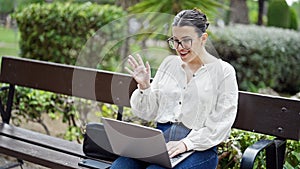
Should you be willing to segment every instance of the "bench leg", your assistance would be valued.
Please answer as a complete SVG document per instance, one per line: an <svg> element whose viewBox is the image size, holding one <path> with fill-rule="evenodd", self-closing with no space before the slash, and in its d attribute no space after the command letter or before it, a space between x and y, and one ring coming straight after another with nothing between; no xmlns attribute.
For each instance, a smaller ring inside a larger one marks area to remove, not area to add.
<svg viewBox="0 0 300 169"><path fill-rule="evenodd" d="M278 169L282 169L285 161L285 155L286 145L286 141L284 138L283 140L279 139L275 139L274 142L276 143L272 145L266 149L266 162L267 168Z"/></svg>
<svg viewBox="0 0 300 169"><path fill-rule="evenodd" d="M122 106L118 106L118 110L117 119L118 120L122 121L123 111L124 107Z"/></svg>
<svg viewBox="0 0 300 169"><path fill-rule="evenodd" d="M7 164L3 166L0 166L0 169L9 169L14 168L20 166L21 168L22 169L24 169L22 167L23 163L23 161L19 159L18 160L17 162Z"/></svg>
<svg viewBox="0 0 300 169"><path fill-rule="evenodd" d="M6 103L6 110L4 110L1 100L0 101L0 106L1 106L0 108L2 120L3 122L9 124L9 119L10 121L12 107L14 94L15 88L14 84L9 86L8 99Z"/></svg>

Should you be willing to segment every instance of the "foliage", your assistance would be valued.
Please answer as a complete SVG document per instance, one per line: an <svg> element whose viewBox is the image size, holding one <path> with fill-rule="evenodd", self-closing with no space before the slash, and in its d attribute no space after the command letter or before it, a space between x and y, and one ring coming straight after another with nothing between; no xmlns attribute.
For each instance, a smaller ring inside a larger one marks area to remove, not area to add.
<svg viewBox="0 0 300 169"><path fill-rule="evenodd" d="M298 30L298 20L296 11L292 8L290 8L290 23L289 28L291 29Z"/></svg>
<svg viewBox="0 0 300 169"><path fill-rule="evenodd" d="M30 121L40 124L44 129L46 134L51 134L43 120L42 114L47 113L51 119L58 119L58 114L62 114L69 111L67 104L65 100L65 96L57 95L53 93L40 90L34 90L29 88L21 87L16 86L15 90L15 94L12 111L12 123L18 126L25 120L26 123ZM7 92L1 92L1 96L6 104ZM1 84L1 87L8 86L5 84Z"/></svg>
<svg viewBox="0 0 300 169"><path fill-rule="evenodd" d="M111 5L115 4L115 1L117 0L52 0L55 2L62 2L66 3L64 2L73 3L83 3L90 2L100 4L111 4Z"/></svg>
<svg viewBox="0 0 300 169"><path fill-rule="evenodd" d="M240 166L241 157L241 153L245 151L247 147L251 146L253 144L258 141L263 139L268 140L273 140L274 137L262 134L233 129L231 133L230 138L219 146L219 168L224 169L238 169ZM299 141L294 141L288 140L287 143L286 157L285 168L290 169L299 168L300 160L300 146ZM253 168L258 169L266 169L265 152L266 151L262 151L257 157Z"/></svg>
<svg viewBox="0 0 300 169"><path fill-rule="evenodd" d="M3 13L9 13L13 11L14 7L14 1L10 0L9 1L7 0L0 0L0 14Z"/></svg>
<svg viewBox="0 0 300 169"><path fill-rule="evenodd" d="M272 0L269 5L268 10L268 15L267 13L268 21L268 26L272 26L284 28L289 28L290 24L290 14L289 7L285 0Z"/></svg>
<svg viewBox="0 0 300 169"><path fill-rule="evenodd" d="M300 168L300 141L294 141L288 140L287 143L287 148L286 157L287 155L285 166L286 169L291 169Z"/></svg>
<svg viewBox="0 0 300 169"><path fill-rule="evenodd" d="M134 13L149 12L158 12L172 14L176 14L182 10L187 9L199 8L200 9L209 16L215 16L216 11L218 6L219 7L224 7L222 4L216 1L206 0L199 1L195 0L185 1L180 1L168 0L164 1L154 0L142 0L142 1L133 6L129 8L129 12L130 11Z"/></svg>
<svg viewBox="0 0 300 169"><path fill-rule="evenodd" d="M258 19L258 2L256 1L251 0L246 2L248 7L249 13L249 20L251 24L256 24Z"/></svg>
<svg viewBox="0 0 300 169"><path fill-rule="evenodd" d="M20 45L21 51L21 57L24 57L42 60L62 63L71 64L75 64L81 50L89 38L99 29L103 26L115 20L124 15L123 10L117 7L108 5L92 5L91 3L79 4L68 4L53 3L49 4L33 4L16 13L15 15L21 35Z"/></svg>
<svg viewBox="0 0 300 169"><path fill-rule="evenodd" d="M9 56L7 55L16 56L18 53L18 38L17 32L11 29L7 29L3 27L0 26L0 37L1 37L0 41L1 45L0 50L0 56L5 56L3 55Z"/></svg>
<svg viewBox="0 0 300 169"><path fill-rule="evenodd" d="M20 10L21 9L22 9L31 4L44 4L45 2L45 0L11 0L15 2L16 6L16 8Z"/></svg>
<svg viewBox="0 0 300 169"><path fill-rule="evenodd" d="M44 0L0 0L0 13L4 13L6 14L11 13L16 9L14 8L18 8L20 9L30 4L36 3L40 3L40 4L44 3Z"/></svg>
<svg viewBox="0 0 300 169"><path fill-rule="evenodd" d="M298 2L294 2L291 7L293 10L294 8L294 10L297 14L297 18L299 24L300 20L300 1L296 1ZM298 25L298 29L300 26L298 23Z"/></svg>
<svg viewBox="0 0 300 169"><path fill-rule="evenodd" d="M273 137L261 134L243 131L241 130L233 129L232 131L229 139L220 145L218 150L220 155L219 158L219 165L223 167L219 167L219 168L226 169L232 168L233 169L238 169L240 165L240 163L242 156L242 152L244 152L246 148L250 146L256 142L262 139L273 139ZM265 169L265 152L263 152L258 155L256 162L255 160L254 168L259 169Z"/></svg>
<svg viewBox="0 0 300 169"><path fill-rule="evenodd" d="M300 35L298 32L290 30L271 27L266 27L251 25L246 26L242 25L238 25L234 26L229 26L221 28L211 27L212 36L210 36L212 41L213 46L216 50L218 55L225 60L230 62L236 69L239 86L240 89L255 92L260 88L270 87L274 89L278 92L296 93L296 92L300 91L300 76L298 72L300 72L299 61L300 63L300 55L299 51Z"/></svg>
<svg viewBox="0 0 300 169"><path fill-rule="evenodd" d="M157 30L162 29L160 30L165 30L166 28L169 32L170 30L170 26L173 19L173 16L171 19L171 16L175 15L181 11L181 10L198 8L199 9L207 15L209 19L209 21L213 21L218 14L217 8L226 8L226 6L222 4L217 1L205 0L200 1L196 0L183 1L167 0L163 1L157 0L142 0L142 1L128 8L128 11L135 14L140 13L146 13L155 12L147 17L149 21L150 25L158 25L160 26L155 29ZM163 19L164 21L163 17L167 16L168 15L168 19L164 24L163 26L161 23ZM151 32L154 30L150 31ZM155 31L158 32L160 31Z"/></svg>

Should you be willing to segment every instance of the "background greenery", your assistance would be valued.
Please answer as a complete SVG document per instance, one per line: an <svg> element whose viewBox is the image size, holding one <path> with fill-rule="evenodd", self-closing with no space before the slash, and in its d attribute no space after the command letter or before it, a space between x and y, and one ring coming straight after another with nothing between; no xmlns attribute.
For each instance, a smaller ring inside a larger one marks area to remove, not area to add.
<svg viewBox="0 0 300 169"><path fill-rule="evenodd" d="M89 3L80 5L78 4L67 4L53 3L44 5L38 4L33 4L24 9L16 13L15 17L19 28L21 40L20 43L21 57L31 58L74 65L81 50L84 46L89 37L91 37L97 30L110 22L119 18L125 14L125 13L122 9L115 6L105 5L93 5ZM105 40L102 36L100 40Z"/></svg>
<svg viewBox="0 0 300 169"><path fill-rule="evenodd" d="M266 27L251 25L234 25L236 26L218 27L214 27L210 29L212 33L211 39L214 47L220 57L229 62L235 67L237 74L240 89L243 90L255 92L260 88L270 87L281 93L287 93L294 94L300 91L300 74L299 76L300 68L299 66L300 60L299 46L300 42L300 36L299 32L291 30L272 27Z"/></svg>
<svg viewBox="0 0 300 169"><path fill-rule="evenodd" d="M223 27L211 27L210 37L217 54L222 58L230 62L237 70L240 89L257 92L259 88L271 87L278 91L291 94L299 91L299 69L297 65L299 61L299 32L285 29L268 27L243 25L230 26ZM27 0L14 15L17 20L20 33L20 50L14 51L10 54L24 57L68 64L76 64L76 59L88 38L95 35L97 30L107 24L127 14L126 7L122 8L110 5L96 5L82 0L74 0L69 2L79 2L84 4L60 3L47 4L37 0L37 4L27 6ZM56 119L62 115L62 122L69 124L64 139L82 141L81 129L87 121L83 121L81 112L91 112L99 116L116 117L117 107L113 105L103 104L42 91L27 89L18 87L15 98L13 122L17 125L25 120L40 123L47 132L47 127L43 123L42 114L47 113L51 118ZM236 130L233 130L230 139L219 147L220 159L220 168L237 168L241 158L240 154L247 147L256 141L263 138L270 138L269 136ZM119 50L127 40L122 40L111 47L104 61L94 66L101 69L114 70L117 64L123 60ZM183 9L192 7L187 3L178 4L177 8L166 8L171 5L163 5L153 0L129 8L132 13L142 9L148 9L147 4L153 7L148 11L157 10L163 10L174 15L174 9ZM288 141L287 161L284 168L299 168L300 160L300 143L295 141ZM96 42L107 42L115 36L122 36L123 32L118 32L118 26L125 23L118 23L115 30L102 30L101 34L102 40ZM2 29L1 41L14 43L17 37L15 31ZM151 126L155 125L133 117L129 108L125 108L124 120ZM138 38L131 38L130 42L136 45L130 45L129 52L137 51L147 47L145 41L140 42ZM247 1L248 5L253 8L250 17L251 23L256 23L257 11L257 3L253 1ZM264 168L264 155L261 154L255 164L256 168ZM207 8L210 10L220 6L218 2ZM6 56L9 52L0 47L0 53L2 49ZM154 60L150 60L152 65L159 64ZM87 55L97 51L85 51ZM93 109L94 106L100 107L100 111ZM86 66L94 63L81 63ZM196 1L191 4L202 5ZM111 5L115 3L109 0ZM214 18L210 22L215 23ZM96 0L92 2L101 3ZM224 3L229 4L228 0ZM292 8L297 9L296 5ZM99 57L96 53L95 58ZM74 103L85 106L79 106Z"/></svg>

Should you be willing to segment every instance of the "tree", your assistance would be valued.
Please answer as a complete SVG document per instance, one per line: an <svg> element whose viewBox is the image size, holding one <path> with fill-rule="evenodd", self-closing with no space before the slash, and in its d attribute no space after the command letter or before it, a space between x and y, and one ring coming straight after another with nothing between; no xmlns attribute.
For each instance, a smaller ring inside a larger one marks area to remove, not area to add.
<svg viewBox="0 0 300 169"><path fill-rule="evenodd" d="M216 8L223 7L225 6L223 5L217 1L207 0L200 0L202 1L196 0L181 1L175 0L163 0L165 1L157 0L142 0L141 2L137 4L130 8L130 12L136 13L147 12L159 12L166 13L174 15L178 13L180 11L184 9L188 9L199 8L205 13L209 16L214 16L217 12Z"/></svg>
<svg viewBox="0 0 300 169"><path fill-rule="evenodd" d="M257 25L263 25L263 21L264 9L265 5L263 4L265 4L265 0L258 0L258 16Z"/></svg>
<svg viewBox="0 0 300 169"><path fill-rule="evenodd" d="M246 0L231 0L230 3L230 18L229 16L230 23L234 23L249 24L248 9L246 2Z"/></svg>

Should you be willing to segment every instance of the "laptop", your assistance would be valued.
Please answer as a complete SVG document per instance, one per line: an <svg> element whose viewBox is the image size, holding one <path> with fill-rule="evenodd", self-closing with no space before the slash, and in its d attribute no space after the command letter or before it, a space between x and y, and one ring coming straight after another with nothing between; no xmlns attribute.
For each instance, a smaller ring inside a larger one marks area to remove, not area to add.
<svg viewBox="0 0 300 169"><path fill-rule="evenodd" d="M178 164L182 161L187 157L193 153L193 151L189 151L176 156L177 157L171 158L169 157L165 141L163 134L161 130L132 123L106 118L102 118L103 125L112 149L112 152L116 154L121 156L133 158L143 161L160 165L168 168L172 168Z"/></svg>

